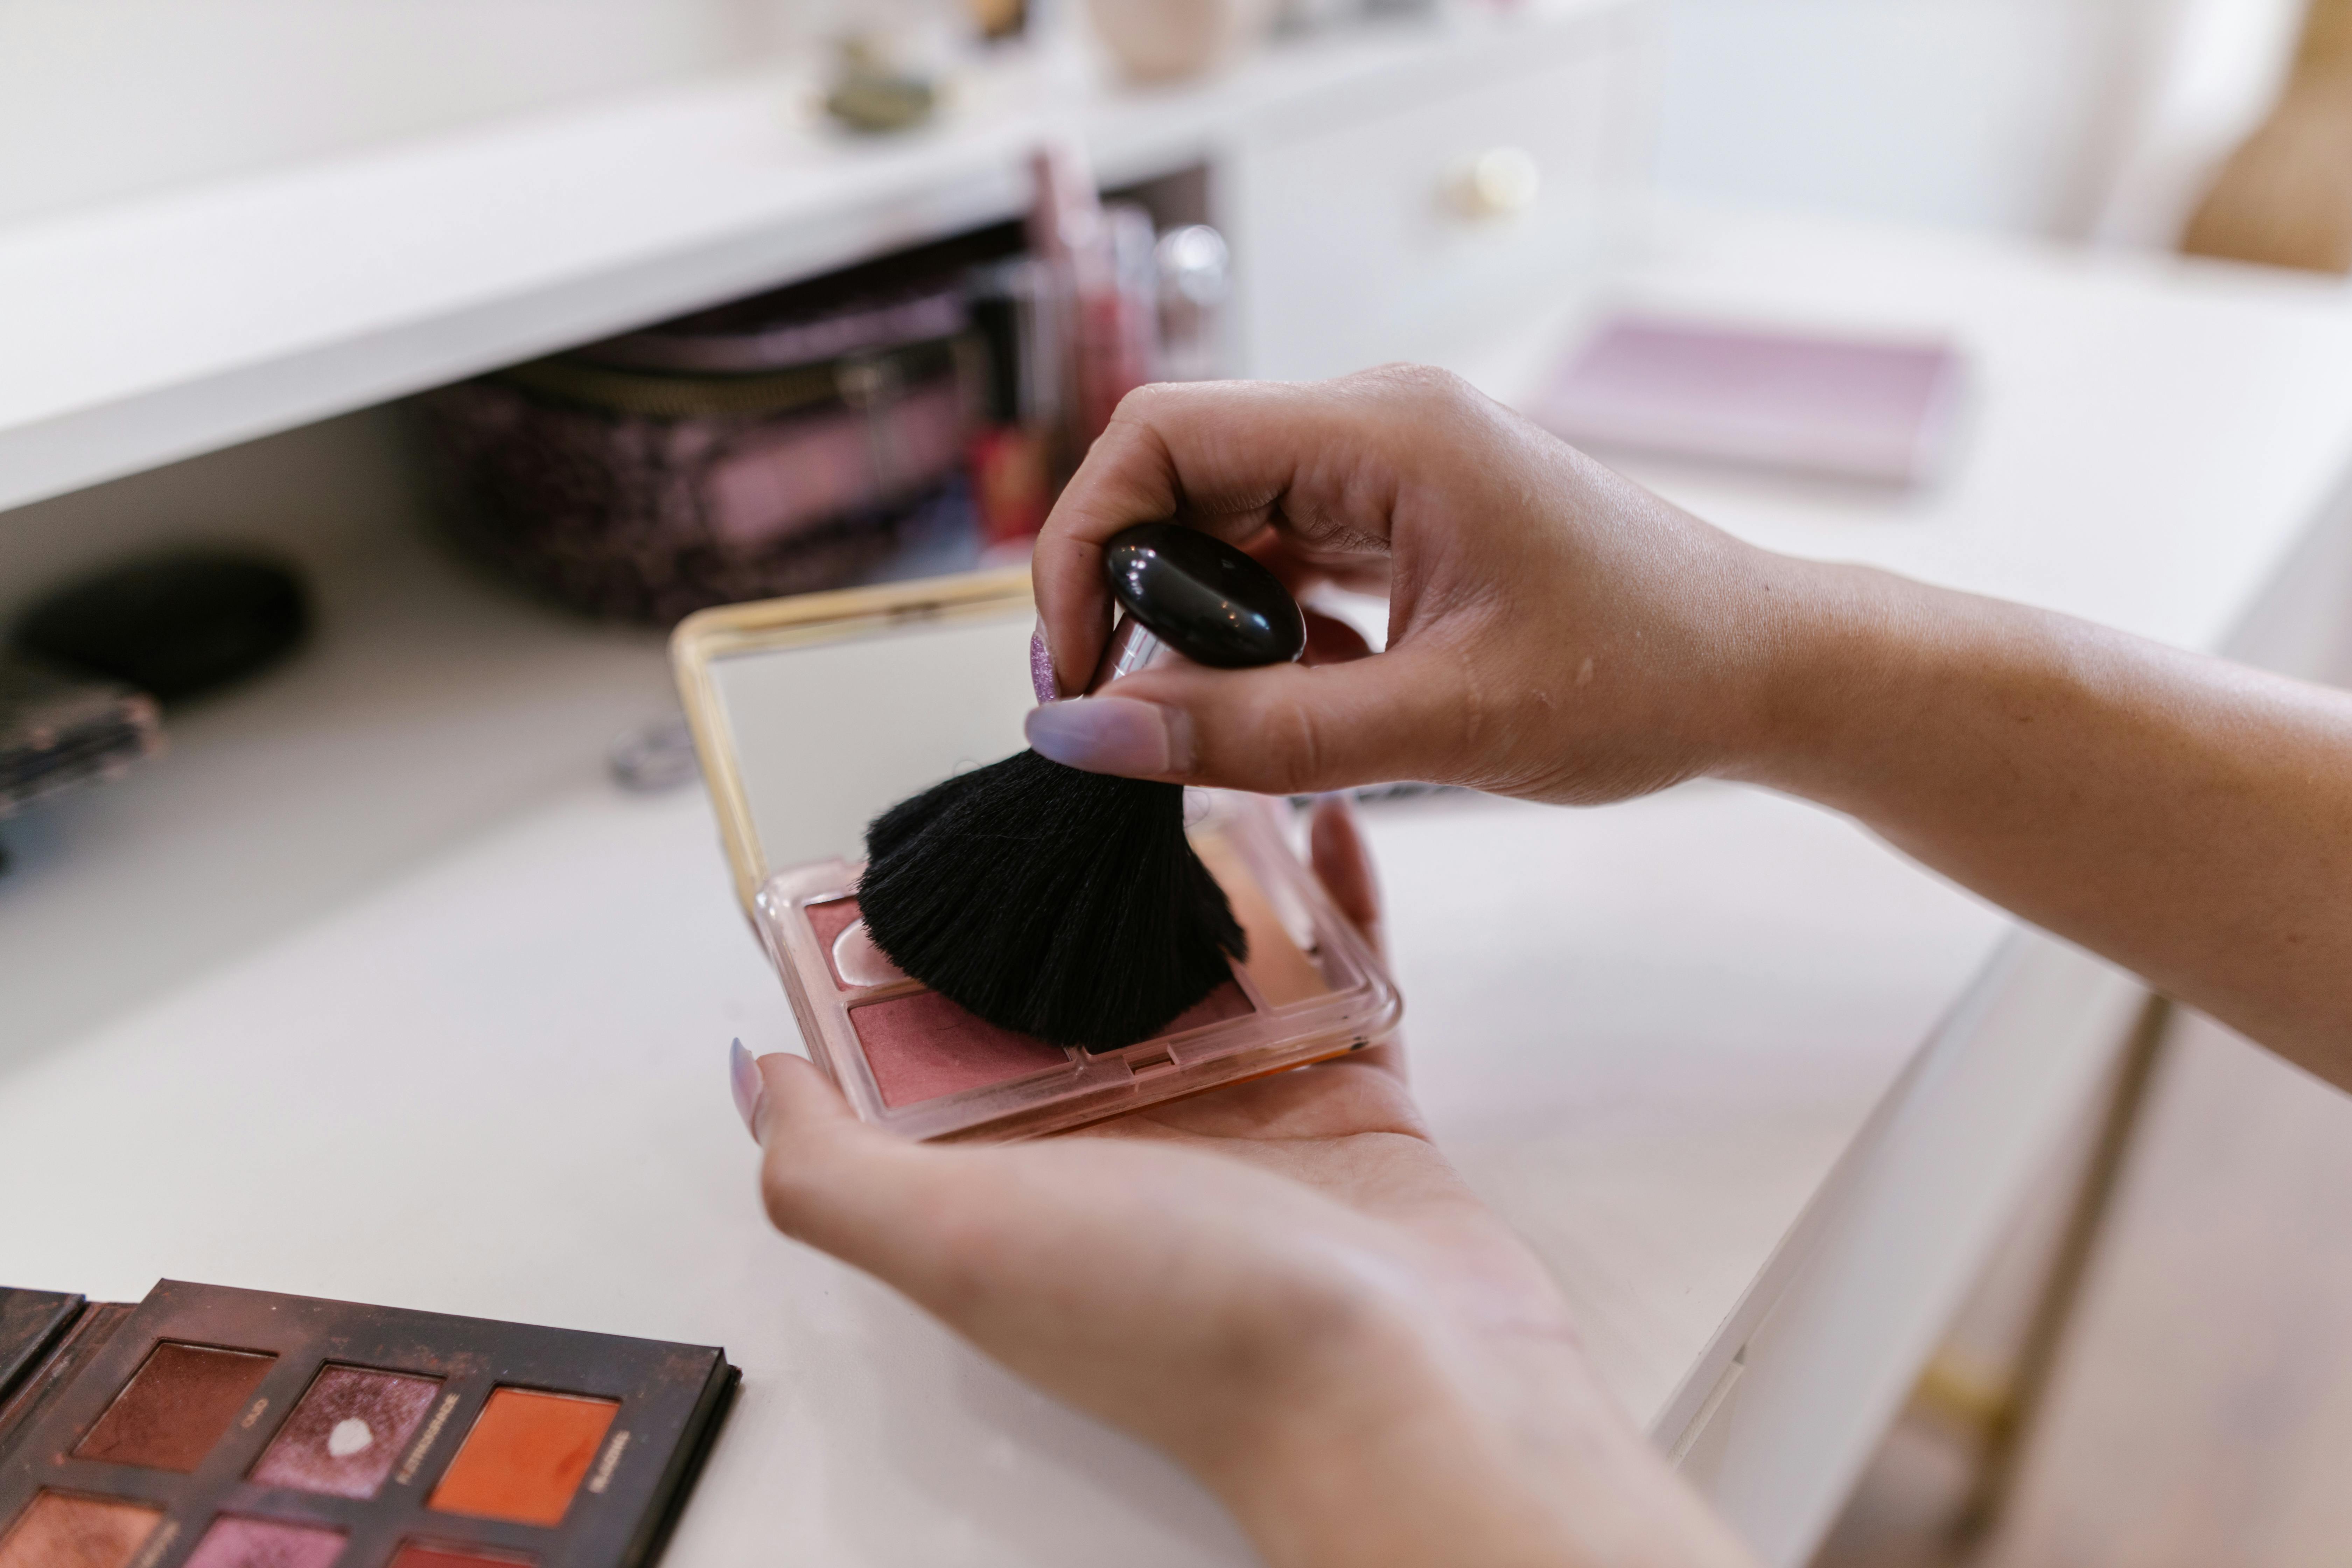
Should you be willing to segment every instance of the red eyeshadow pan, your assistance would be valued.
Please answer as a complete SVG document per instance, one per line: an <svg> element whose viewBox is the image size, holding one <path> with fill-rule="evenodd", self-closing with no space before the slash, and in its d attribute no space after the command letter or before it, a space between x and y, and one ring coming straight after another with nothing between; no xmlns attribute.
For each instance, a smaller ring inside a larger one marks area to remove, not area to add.
<svg viewBox="0 0 2352 1568"><path fill-rule="evenodd" d="M42 1490L0 1540L0 1568L123 1568L148 1538L162 1517L162 1508Z"/></svg>
<svg viewBox="0 0 2352 1568"><path fill-rule="evenodd" d="M246 1517L226 1516L215 1521L181 1568L330 1568L342 1550L346 1537L341 1531Z"/></svg>
<svg viewBox="0 0 2352 1568"><path fill-rule="evenodd" d="M330 1364L320 1372L251 1474L261 1484L355 1499L373 1498L436 1398L439 1381Z"/></svg>
<svg viewBox="0 0 2352 1568"><path fill-rule="evenodd" d="M169 1342L158 1344L90 1432L74 1450L75 1458L140 1466L181 1473L194 1472L277 1360L276 1356Z"/></svg>
<svg viewBox="0 0 2352 1568"><path fill-rule="evenodd" d="M495 1390L427 1505L437 1511L546 1526L560 1524L619 1407L614 1401L554 1394L509 1387Z"/></svg>
<svg viewBox="0 0 2352 1568"><path fill-rule="evenodd" d="M1005 1082L1040 1070L1069 1065L1070 1056L1063 1049L989 1024L937 994L926 991L851 1009L849 1016L885 1103L895 1108L960 1091Z"/></svg>
<svg viewBox="0 0 2352 1568"><path fill-rule="evenodd" d="M536 1561L525 1555L485 1554L472 1550L413 1542L404 1544L388 1568L527 1568Z"/></svg>

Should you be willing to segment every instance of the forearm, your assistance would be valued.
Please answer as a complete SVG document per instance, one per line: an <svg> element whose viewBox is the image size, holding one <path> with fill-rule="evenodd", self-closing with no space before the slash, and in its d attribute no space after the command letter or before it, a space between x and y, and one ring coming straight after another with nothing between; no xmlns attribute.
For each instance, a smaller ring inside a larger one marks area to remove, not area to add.
<svg viewBox="0 0 2352 1568"><path fill-rule="evenodd" d="M2026 919L2112 958L2342 1086L2352 1081L2352 696L2192 656L2070 618L1852 568L1792 566L1787 628L1759 741L1735 773L1853 814L1906 852Z"/></svg>

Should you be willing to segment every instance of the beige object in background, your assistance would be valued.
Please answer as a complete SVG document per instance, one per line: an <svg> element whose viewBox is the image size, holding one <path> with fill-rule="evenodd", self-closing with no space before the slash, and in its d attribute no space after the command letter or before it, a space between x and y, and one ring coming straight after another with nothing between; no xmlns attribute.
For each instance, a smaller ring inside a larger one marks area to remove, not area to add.
<svg viewBox="0 0 2352 1568"><path fill-rule="evenodd" d="M2181 247L2188 253L2338 273L2352 271L2352 0L2311 0L2294 71L2272 112L2228 160L2189 221Z"/></svg>
<svg viewBox="0 0 2352 1568"><path fill-rule="evenodd" d="M1138 81L1171 81L1199 75L1227 63L1264 36L1273 18L1273 0L1088 0L1088 15L1095 30L1129 78Z"/></svg>

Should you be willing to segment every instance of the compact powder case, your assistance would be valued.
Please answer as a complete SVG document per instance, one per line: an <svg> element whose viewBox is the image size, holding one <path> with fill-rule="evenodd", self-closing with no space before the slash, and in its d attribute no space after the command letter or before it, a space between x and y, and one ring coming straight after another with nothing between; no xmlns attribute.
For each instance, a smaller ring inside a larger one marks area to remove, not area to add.
<svg viewBox="0 0 2352 1568"><path fill-rule="evenodd" d="M137 1306L0 1288L0 1568L642 1568L656 1560L731 1400L739 1376L719 1350L163 1280Z"/></svg>
<svg viewBox="0 0 2352 1568"><path fill-rule="evenodd" d="M1034 704L1027 651L1035 619L1026 571L1017 570L728 606L690 616L673 636L672 655L740 900L782 979L809 1053L864 1120L919 1140L1003 1140L1057 1132L1225 1084L1343 1054L1375 1042L1396 1027L1402 1002L1378 956L1337 910L1286 841L1287 803L1231 791L1189 792L1186 825L1195 848L1223 887L1249 939L1249 956L1221 988L1153 1039L1100 1054L1051 1045L991 1026L895 970L864 936L855 900L865 826L878 813L934 783L1023 749L1022 720Z"/></svg>

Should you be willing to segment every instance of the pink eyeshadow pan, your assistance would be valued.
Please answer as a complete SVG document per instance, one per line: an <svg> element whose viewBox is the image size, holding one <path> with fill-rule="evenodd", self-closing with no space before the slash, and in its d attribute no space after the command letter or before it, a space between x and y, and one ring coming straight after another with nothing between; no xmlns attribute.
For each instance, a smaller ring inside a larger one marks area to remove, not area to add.
<svg viewBox="0 0 2352 1568"><path fill-rule="evenodd" d="M850 1016L886 1105L897 1108L972 1089L988 1087L1067 1064L1071 1058L1063 1049L991 1025L935 993L922 992L852 1009ZM1173 1022L1163 1034L1173 1035L1252 1013L1252 1005L1238 985L1229 982Z"/></svg>
<svg viewBox="0 0 2352 1568"><path fill-rule="evenodd" d="M357 1499L375 1497L398 1456L440 1392L436 1380L330 1364L317 1376L251 1475L261 1484Z"/></svg>
<svg viewBox="0 0 2352 1568"><path fill-rule="evenodd" d="M341 1531L228 1515L215 1521L183 1568L329 1568L341 1552L345 1537Z"/></svg>
<svg viewBox="0 0 2352 1568"><path fill-rule="evenodd" d="M986 1023L938 994L926 991L854 1008L849 1015L885 1104L895 1109L964 1090L1002 1083L1070 1062L1065 1050Z"/></svg>

